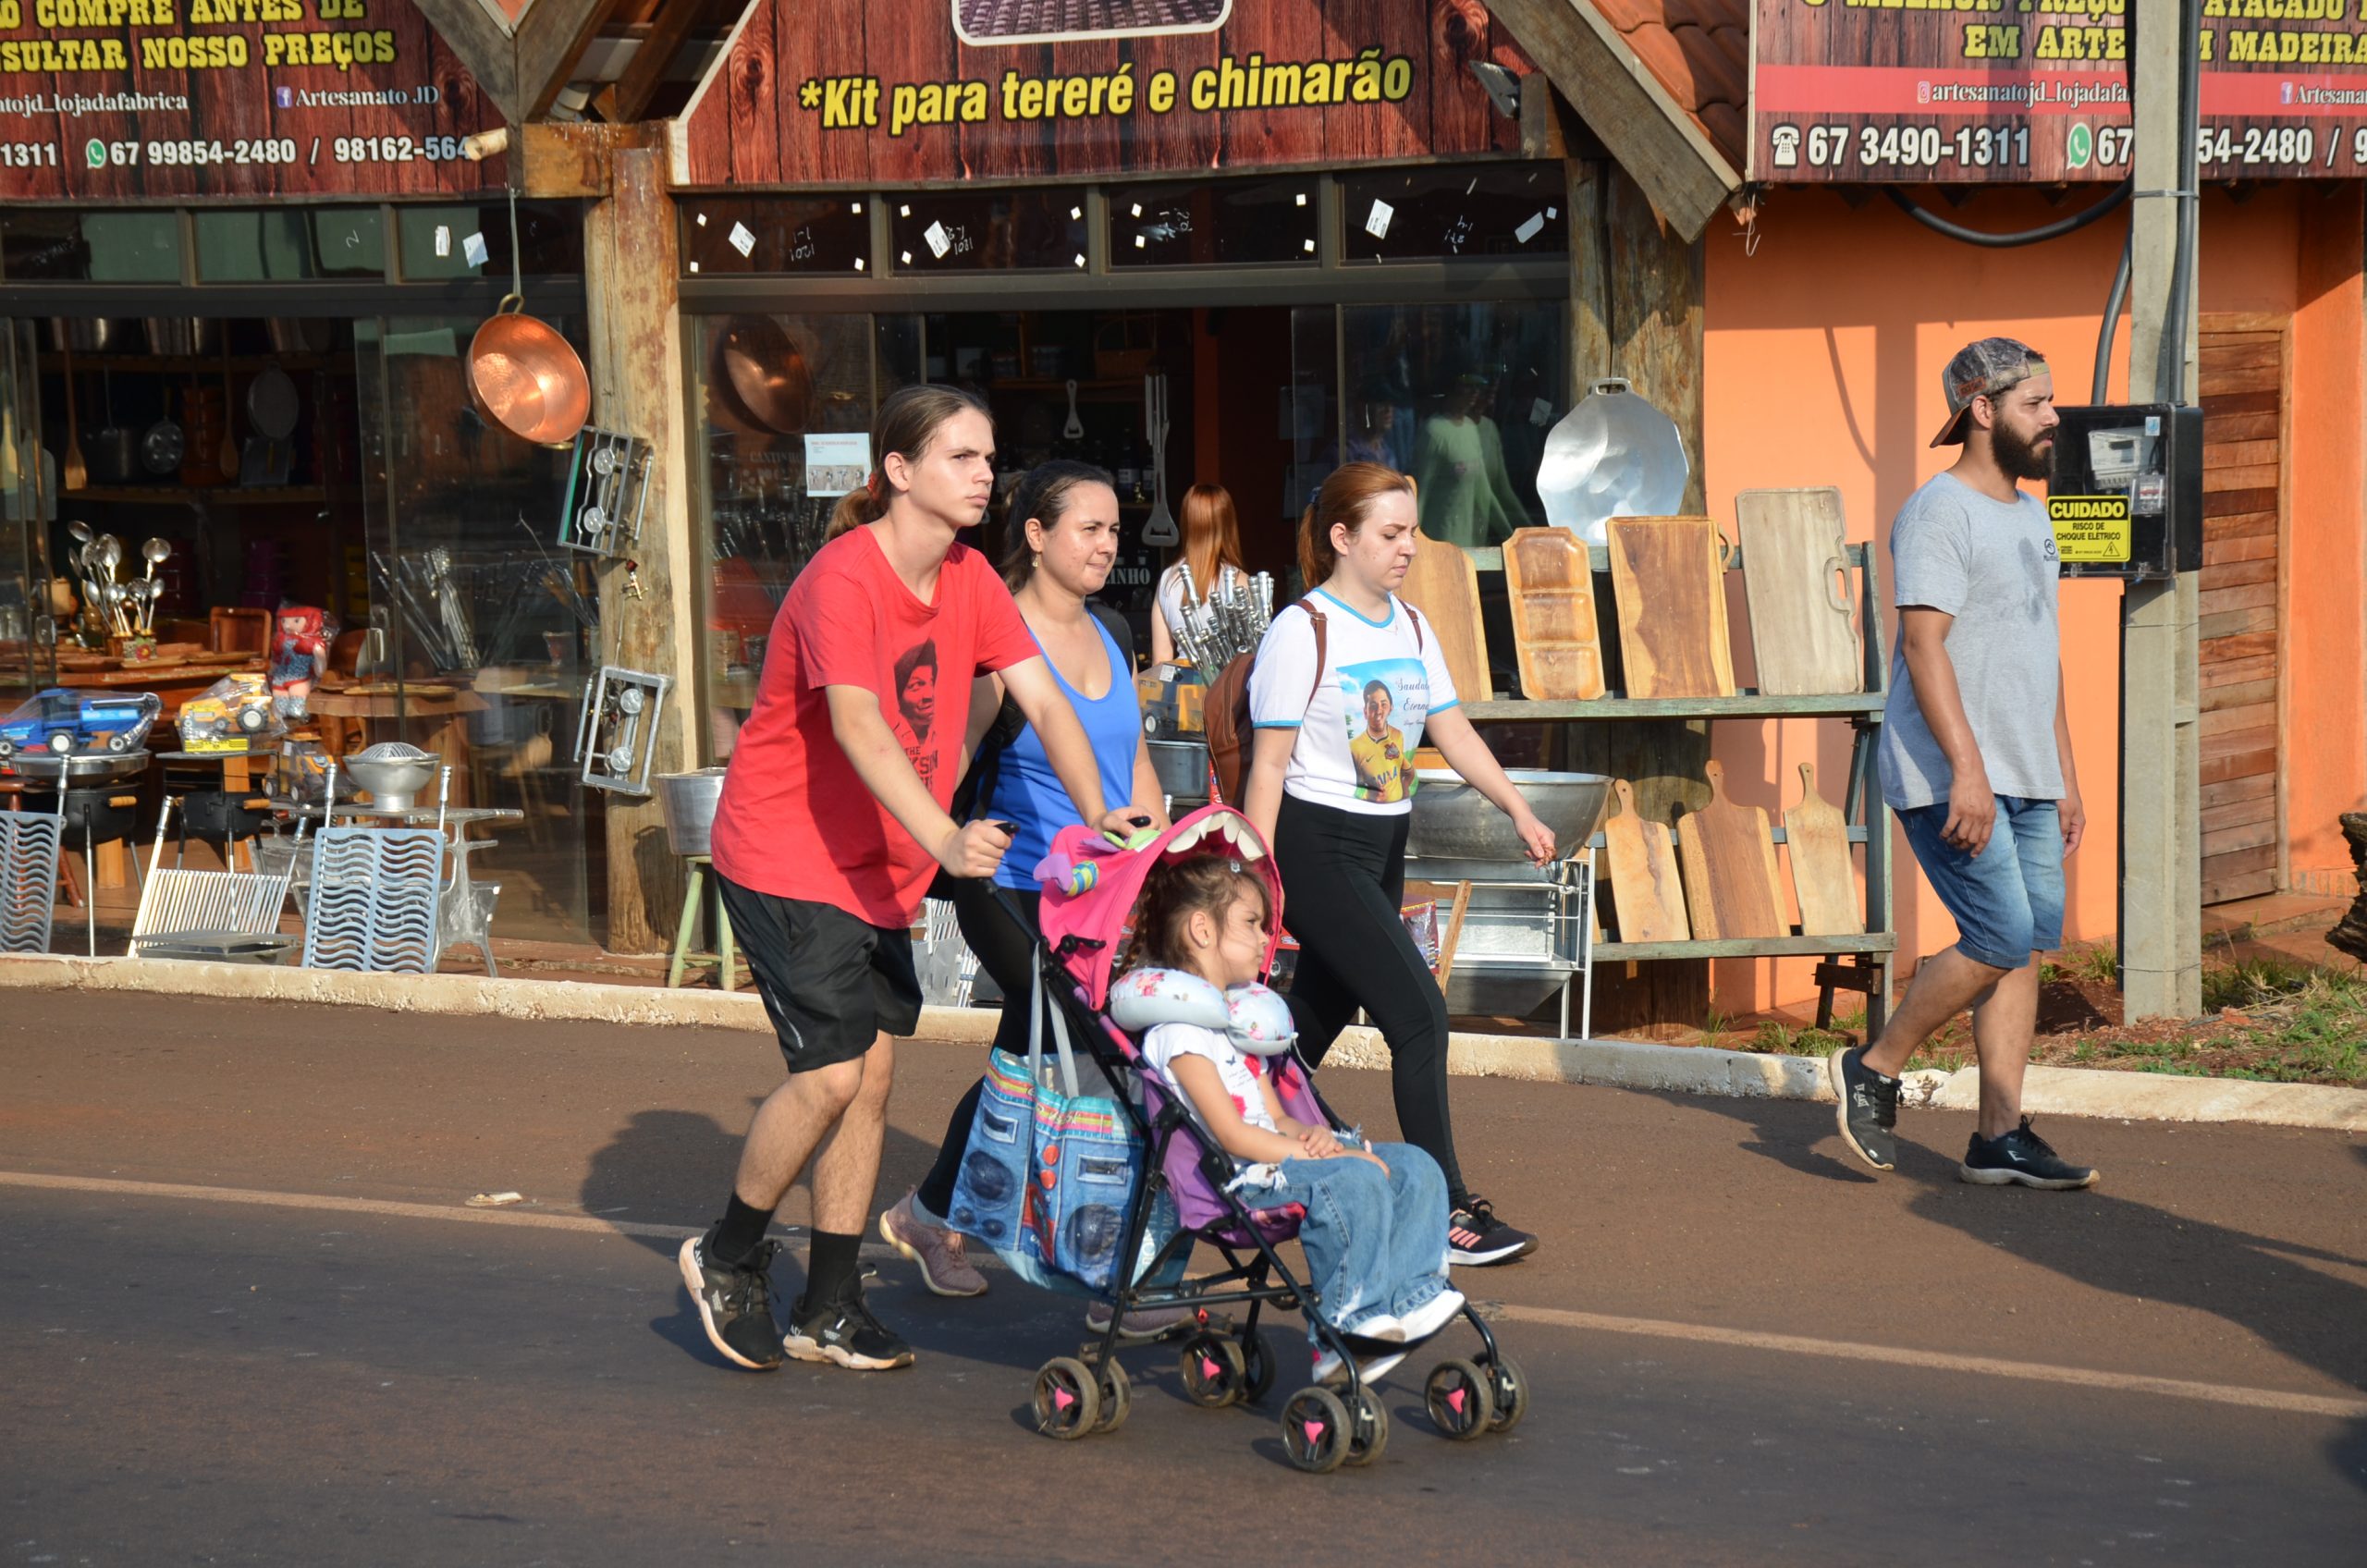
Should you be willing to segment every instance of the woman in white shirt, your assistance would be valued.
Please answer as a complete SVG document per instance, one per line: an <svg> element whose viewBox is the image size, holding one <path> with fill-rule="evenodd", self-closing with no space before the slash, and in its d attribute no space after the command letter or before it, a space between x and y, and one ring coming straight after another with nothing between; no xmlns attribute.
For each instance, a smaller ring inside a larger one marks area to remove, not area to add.
<svg viewBox="0 0 2367 1568"><path fill-rule="evenodd" d="M1441 993L1401 918L1414 774L1410 754L1429 737L1451 767L1510 816L1534 861L1550 862L1556 845L1463 713L1439 643L1416 612L1394 595L1414 559L1418 536L1415 486L1404 475L1375 463L1348 463L1331 473L1301 522L1300 557L1308 596L1277 614L1258 651L1249 687L1256 734L1243 808L1272 847L1284 887L1284 923L1301 948L1290 998L1310 1063L1320 1057L1360 1007L1380 1029L1391 1048L1393 1100L1404 1138L1435 1158L1449 1184L1449 1256L1465 1266L1509 1261L1534 1249L1537 1239L1503 1221L1462 1182L1448 1114L1447 1017ZM1324 619L1319 668L1314 616Z"/></svg>
<svg viewBox="0 0 2367 1568"><path fill-rule="evenodd" d="M1220 486L1204 484L1192 485L1183 497L1180 517L1181 545L1178 559L1161 574L1157 588L1158 613L1151 623L1153 664L1175 663L1178 647L1176 630L1182 623L1184 605L1184 567L1188 564L1195 591L1193 603L1205 603L1224 567L1244 572L1235 505L1227 491Z"/></svg>

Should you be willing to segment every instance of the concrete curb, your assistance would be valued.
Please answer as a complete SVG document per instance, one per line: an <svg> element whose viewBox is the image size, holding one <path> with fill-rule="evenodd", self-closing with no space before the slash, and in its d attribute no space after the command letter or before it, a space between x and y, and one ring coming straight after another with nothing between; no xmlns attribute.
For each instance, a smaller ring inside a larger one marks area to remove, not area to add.
<svg viewBox="0 0 2367 1568"><path fill-rule="evenodd" d="M398 1012L770 1032L761 1001L751 992L726 993L565 981L492 979L455 974L392 975L177 961L34 955L0 959L0 988L159 993L222 999L279 1000L375 1008ZM1454 1074L1739 1097L1831 1101L1822 1059L1613 1040L1564 1040L1458 1033L1450 1038L1449 1071ZM2025 1084L2025 1105L2032 1113L2198 1122L2239 1122L2367 1133L2367 1090L2257 1083L2139 1072L2033 1067ZM1976 1071L1909 1074L1906 1098L1910 1106L1970 1111L1978 1104ZM992 1039L1000 1015L991 1010L926 1008L918 1033L928 1040L976 1045ZM1327 1058L1326 1066L1385 1070L1390 1055L1377 1030L1346 1030Z"/></svg>

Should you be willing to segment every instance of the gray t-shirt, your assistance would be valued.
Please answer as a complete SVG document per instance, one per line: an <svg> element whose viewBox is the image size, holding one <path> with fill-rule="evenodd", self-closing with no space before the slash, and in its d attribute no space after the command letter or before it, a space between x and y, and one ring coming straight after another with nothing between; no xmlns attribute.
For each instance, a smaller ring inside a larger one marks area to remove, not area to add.
<svg viewBox="0 0 2367 1568"><path fill-rule="evenodd" d="M1894 521L1891 538L1895 606L1935 608L1955 618L1944 644L1991 788L1996 795L2054 801L2064 790L2054 729L2060 667L2057 601L2060 567L2045 504L2026 493L2014 504L1999 503L1944 472L1909 496ZM1953 772L1922 714L1905 658L1903 630L1894 655L1879 758L1884 797L1895 810L1928 805L1947 799Z"/></svg>

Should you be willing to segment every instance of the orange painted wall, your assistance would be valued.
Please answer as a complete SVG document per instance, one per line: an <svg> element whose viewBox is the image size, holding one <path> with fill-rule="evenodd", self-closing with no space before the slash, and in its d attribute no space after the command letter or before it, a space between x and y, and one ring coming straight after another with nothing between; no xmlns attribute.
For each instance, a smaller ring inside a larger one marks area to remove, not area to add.
<svg viewBox="0 0 2367 1568"><path fill-rule="evenodd" d="M1853 208L1833 193L1784 190L1762 211L1752 246L1732 227L1714 227L1706 241L1705 481L1710 510L1733 530L1735 493L1749 487L1834 484L1843 493L1850 539L1883 541L1884 647L1895 644L1886 541L1890 520L1906 496L1955 456L1926 445L1944 416L1938 371L1963 341L1997 333L2024 338L2049 355L2062 401L2087 401L2100 314L2127 227L2118 214L2042 247L1992 251L1944 239L1880 200ZM2201 288L2203 312L2301 312L2289 506L2322 545L2298 572L2294 621L2307 625L2287 690L2305 700L2292 725L2296 865L2333 851L2316 828L2367 790L2367 739L2361 739L2361 606L2367 533L2361 496L2361 220L2356 197L2265 190L2239 207L2216 191L2204 200ZM2091 819L2088 841L2068 864L2067 940L2111 940L2116 926L2118 584L2073 581L2062 587L2061 619L2075 756ZM1777 812L1798 793L1797 763L1814 763L1822 792L1837 801L1847 774L1848 729L1838 722L1720 725L1712 741L1736 798ZM1956 932L1895 833L1892 858L1902 979L1917 959L1953 943ZM1726 1012L1750 1011L1814 995L1807 961L1731 961L1715 966L1713 997ZM2030 191L1991 191L1948 213L1958 222L1996 231L2033 227L2066 214ZM1737 679L1752 680L1746 607L1737 581L1731 586ZM2123 398L2128 323L2123 317L2110 397Z"/></svg>

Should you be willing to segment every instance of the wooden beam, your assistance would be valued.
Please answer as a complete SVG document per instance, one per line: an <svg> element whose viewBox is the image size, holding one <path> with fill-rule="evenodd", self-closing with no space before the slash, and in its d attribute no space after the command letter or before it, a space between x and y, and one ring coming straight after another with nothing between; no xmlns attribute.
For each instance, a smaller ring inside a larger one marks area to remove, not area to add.
<svg viewBox="0 0 2367 1568"><path fill-rule="evenodd" d="M1742 176L1729 165L1687 112L1674 101L1613 28L1585 0L1489 0L1489 8L1510 31L1684 240L1697 239L1721 204L1742 185Z"/></svg>
<svg viewBox="0 0 2367 1568"><path fill-rule="evenodd" d="M519 21L516 31L514 69L518 98L524 110L521 119L534 119L544 116L567 84L585 51L621 0L534 0Z"/></svg>
<svg viewBox="0 0 2367 1568"><path fill-rule="evenodd" d="M604 88L593 101L604 119L612 124L633 123L641 118L688 35L697 23L703 8L697 0L663 0L618 80Z"/></svg>
<svg viewBox="0 0 2367 1568"><path fill-rule="evenodd" d="M524 119L519 102L514 39L507 25L483 0L414 0L416 6L434 31L466 66L483 92L511 125Z"/></svg>

